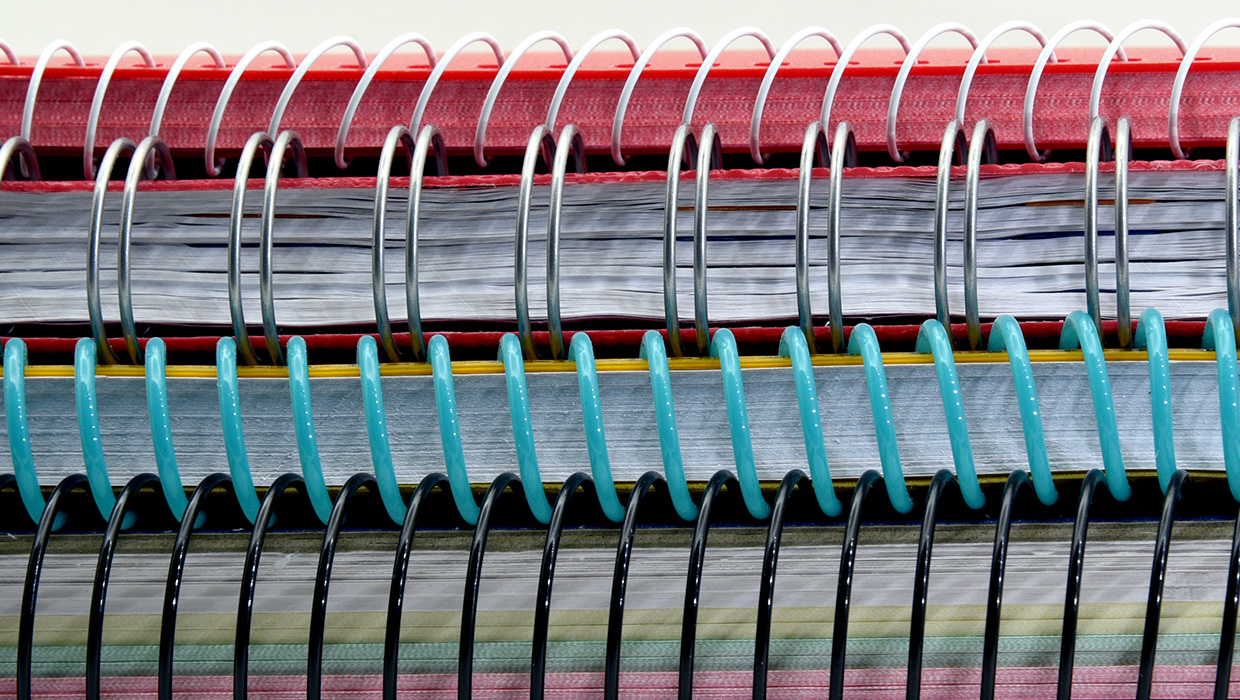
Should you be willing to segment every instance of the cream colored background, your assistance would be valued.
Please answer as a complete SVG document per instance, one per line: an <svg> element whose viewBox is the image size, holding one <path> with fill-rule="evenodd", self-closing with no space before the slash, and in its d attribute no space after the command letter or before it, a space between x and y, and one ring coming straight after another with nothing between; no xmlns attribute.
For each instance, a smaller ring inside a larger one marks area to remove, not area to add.
<svg viewBox="0 0 1240 700"><path fill-rule="evenodd" d="M962 2L918 0L875 0L764 2L757 0L719 0L684 2L673 0L537 0L526 2L462 0L365 2L345 0L266 1L206 0L134 0L104 2L87 0L5 0L0 3L0 34L23 55L35 55L51 40L64 38L74 42L85 54L105 55L121 42L136 38L157 54L174 54L193 41L209 40L225 53L240 54L257 42L274 38L296 52L305 52L327 36L348 33L372 54L399 32L420 31L442 50L465 32L483 30L493 33L507 49L528 34L543 29L558 29L576 47L599 30L615 27L631 32L641 47L666 28L682 25L696 29L709 44L736 26L752 24L766 31L777 45L793 32L807 25L823 25L844 40L876 21L894 23L913 38L937 22L953 20L967 24L980 36L1003 20L1024 19L1039 25L1048 35L1069 21L1086 18L1102 21L1116 31L1136 19L1155 18L1170 22L1190 41L1203 28L1216 19L1240 13L1235 3L1212 0L1125 0L1102 2L1067 2L1063 0L1023 3L977 0ZM1153 32L1135 36L1132 43L1151 44L1167 41ZM1240 30L1223 33L1215 42L1232 44L1240 43ZM1068 43L1098 43L1100 38L1079 32ZM1004 40L1016 45L1031 42L1027 36L1012 34ZM958 37L943 37L944 44L963 41Z"/></svg>

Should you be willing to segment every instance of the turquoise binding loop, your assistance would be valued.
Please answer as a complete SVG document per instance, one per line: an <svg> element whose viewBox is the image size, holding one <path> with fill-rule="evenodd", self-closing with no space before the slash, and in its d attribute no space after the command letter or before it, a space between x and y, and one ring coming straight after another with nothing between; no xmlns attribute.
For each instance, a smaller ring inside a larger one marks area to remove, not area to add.
<svg viewBox="0 0 1240 700"><path fill-rule="evenodd" d="M717 330L711 341L710 356L719 360L737 477L741 487L742 497L749 512L755 519L764 520L770 516L770 507L763 497L756 467L749 428L746 402L738 352L733 334L726 328Z"/></svg>
<svg viewBox="0 0 1240 700"><path fill-rule="evenodd" d="M398 525L403 523L407 508L403 500L394 469L386 423L386 419L376 343L373 337L364 334L358 341L357 356L363 396L363 408L367 429L368 441L376 480L382 501L389 516Z"/></svg>
<svg viewBox="0 0 1240 700"><path fill-rule="evenodd" d="M812 486L821 510L829 517L834 517L842 513L842 505L836 496L830 474L819 410L816 385L806 336L798 326L790 326L782 333L778 354L791 359L798 404Z"/></svg>
<svg viewBox="0 0 1240 700"><path fill-rule="evenodd" d="M1165 493L1177 469L1175 456L1168 349L1165 327L1161 314L1155 309L1149 308L1142 313L1138 321L1134 343L1135 349L1147 349L1150 386L1150 397L1156 467L1161 490Z"/></svg>
<svg viewBox="0 0 1240 700"><path fill-rule="evenodd" d="M45 508L45 502L36 472L30 439L25 386L25 368L27 361L27 351L24 342L17 338L11 338L4 347L4 391L7 432L16 483L22 502L33 522L38 523ZM53 530L61 529L67 519L67 514L58 513L53 524Z"/></svg>
<svg viewBox="0 0 1240 700"><path fill-rule="evenodd" d="M301 465L308 496L316 515L325 525L330 518L333 503L326 486L318 447L313 413L305 341L299 336L293 336L288 343L286 353L294 426Z"/></svg>
<svg viewBox="0 0 1240 700"><path fill-rule="evenodd" d="M582 408L583 423L591 466L592 476L600 506L605 516L614 523L624 520L625 510L618 497L611 469L602 413L596 365L590 338L584 331L573 334L569 350L570 359L575 362Z"/></svg>
<svg viewBox="0 0 1240 700"><path fill-rule="evenodd" d="M1124 466L1112 395L1100 338L1091 318L1086 312L1078 310L1070 313L1063 325L1059 346L1061 350L1082 349L1090 385L1105 473L1109 490L1117 501L1126 501L1131 495L1131 488L1128 482Z"/></svg>
<svg viewBox="0 0 1240 700"><path fill-rule="evenodd" d="M217 342L216 360L217 386L224 444L235 496L244 515L250 523L255 523L261 504L254 486L247 453L241 416L237 370L236 344L232 337L223 337Z"/></svg>
<svg viewBox="0 0 1240 700"><path fill-rule="evenodd" d="M524 492L533 517L541 524L549 524L552 513L552 507L547 498L539 469L533 435L531 413L521 345L517 334L507 333L501 337L499 354L505 369L505 377L516 453Z"/></svg>
<svg viewBox="0 0 1240 700"><path fill-rule="evenodd" d="M679 441L667 354L662 336L656 331L651 330L644 334L639 356L648 362L653 398L653 405L666 481L674 508L681 520L694 521L697 517L699 508L690 495Z"/></svg>
<svg viewBox="0 0 1240 700"><path fill-rule="evenodd" d="M1011 315L1001 315L993 322L988 347L989 352L1007 352L1020 414L1031 479L1038 498L1045 505L1054 505L1058 498L1050 467L1035 381L1023 334L1017 321Z"/></svg>
<svg viewBox="0 0 1240 700"><path fill-rule="evenodd" d="M116 497L111 484L102 447L95 378L97 350L95 342L92 338L82 338L76 343L74 368L76 408L81 446L90 489L98 510L105 521L109 519L116 502ZM136 519L136 513L130 512L123 517L122 528L130 528Z"/></svg>
<svg viewBox="0 0 1240 700"><path fill-rule="evenodd" d="M166 347L161 338L152 338L147 342L145 350L145 382L149 420L155 458L162 489L173 516L180 521L188 506L188 502L179 472L171 428L166 377ZM200 526L205 520L205 513L201 513L196 520L196 526Z"/></svg>
<svg viewBox="0 0 1240 700"><path fill-rule="evenodd" d="M931 352L935 364L958 483L965 502L971 509L980 509L985 502L976 470L952 347L947 331L938 320L932 319L923 322L918 333L915 350L919 353Z"/></svg>
<svg viewBox="0 0 1240 700"><path fill-rule="evenodd" d="M1216 309L1209 314L1203 337L1203 349L1215 350L1219 391L1219 402L1224 462L1230 488L1234 499L1240 502L1240 379L1237 374L1237 354L1234 328L1227 309Z"/></svg>
<svg viewBox="0 0 1240 700"><path fill-rule="evenodd" d="M909 513L913 507L913 502L908 492L899 454L887 382L878 340L871 326L865 323L858 323L854 328L848 341L848 354L862 356L878 447L885 483L891 503L898 513Z"/></svg>
<svg viewBox="0 0 1240 700"><path fill-rule="evenodd" d="M462 518L470 525L476 525L481 510L473 496L470 480L467 473L458 419L450 354L447 341L442 335L431 337L429 344L429 359L432 369L434 389L441 440L450 489L455 503Z"/></svg>

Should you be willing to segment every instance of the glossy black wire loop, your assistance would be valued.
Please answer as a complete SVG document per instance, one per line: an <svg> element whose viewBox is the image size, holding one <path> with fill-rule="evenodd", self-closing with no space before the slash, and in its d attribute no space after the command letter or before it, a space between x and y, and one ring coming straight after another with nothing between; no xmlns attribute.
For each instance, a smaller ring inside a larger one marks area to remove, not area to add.
<svg viewBox="0 0 1240 700"><path fill-rule="evenodd" d="M906 695L907 700L917 700L921 694L921 673L923 665L925 622L934 535L940 501L949 486L955 486L957 495L960 495L959 484L950 470L940 469L933 477L927 495L919 539L911 614Z"/></svg>
<svg viewBox="0 0 1240 700"><path fill-rule="evenodd" d="M575 472L566 479L558 494L548 526L540 571L532 639L530 690L530 700L543 700L545 691L547 648L549 633L549 622L555 567L568 506L573 496L580 488L592 485L591 477L583 472Z"/></svg>
<svg viewBox="0 0 1240 700"><path fill-rule="evenodd" d="M476 634L476 619L483 561L487 542L495 509L503 493L511 486L514 492L522 491L520 478L515 473L503 472L493 480L483 499L471 544L462 607L461 629L459 643L457 700L471 700L472 693L474 642Z"/></svg>
<svg viewBox="0 0 1240 700"><path fill-rule="evenodd" d="M1157 645L1161 608L1171 539L1177 503L1180 499L1188 473L1179 468L1172 476L1165 493L1156 536L1143 632L1141 653L1138 670L1137 700L1150 700Z"/></svg>
<svg viewBox="0 0 1240 700"><path fill-rule="evenodd" d="M307 700L316 700L321 697L323 649L330 579L340 533L350 505L359 490L364 487L372 495L379 493L373 474L359 473L349 478L341 488L336 498L326 527L318 561L311 610L307 656Z"/></svg>
<svg viewBox="0 0 1240 700"><path fill-rule="evenodd" d="M703 493L691 545L683 611L680 647L678 693L679 700L693 700L693 672L698 614L703 566L712 509L724 484L736 477L728 470L719 470L709 480Z"/></svg>
<svg viewBox="0 0 1240 700"><path fill-rule="evenodd" d="M605 661L604 700L619 700L619 677L623 622L629 569L634 538L637 527L637 517L643 500L652 488L666 488L666 482L656 471L647 471L636 482L628 500L619 535L610 601Z"/></svg>
<svg viewBox="0 0 1240 700"><path fill-rule="evenodd" d="M799 469L792 469L782 479L771 507L771 513L764 553L757 612L753 673L753 699L760 700L766 699L769 655L775 581L787 503L795 488L803 479L807 479L807 474Z"/></svg>
<svg viewBox="0 0 1240 700"><path fill-rule="evenodd" d="M1083 565L1091 508L1098 485L1106 479L1102 470L1092 468L1082 481L1069 558L1069 567L1065 597L1060 657L1056 697L1060 700L1071 700L1076 638L1079 615L1080 593Z"/></svg>
<svg viewBox="0 0 1240 700"><path fill-rule="evenodd" d="M436 486L446 491L449 486L448 478L444 473L435 472L424 477L412 494L400 534L395 555L387 613L383 665L383 700L396 700L398 689L398 670L400 631L405 589L410 555L421 509L426 497Z"/></svg>
<svg viewBox="0 0 1240 700"><path fill-rule="evenodd" d="M994 700L995 683L998 660L999 637L1001 621L1002 599L1008 547L1016 499L1022 489L1031 490L1032 483L1026 470L1017 469L1011 473L1004 487L996 529L987 600L982 659L980 700Z"/></svg>
<svg viewBox="0 0 1240 700"><path fill-rule="evenodd" d="M255 520L246 556L239 596L234 647L233 696L236 700L245 700L248 692L248 657L254 602L254 596L262 550L266 533L273 521L275 505L290 487L304 494L304 479L297 474L285 473L275 479L266 492Z"/></svg>
<svg viewBox="0 0 1240 700"><path fill-rule="evenodd" d="M102 673L101 669L103 628L105 614L107 590L114 553L131 498L144 487L159 483L159 478L155 474L143 473L132 477L121 490L109 518L103 537L93 583L87 632L85 683L87 700L94 700L101 697Z"/></svg>
<svg viewBox="0 0 1240 700"><path fill-rule="evenodd" d="M1224 599L1219 650L1216 662L1215 687L1213 696L1215 700L1227 700L1229 693L1237 623L1237 612L1240 607L1240 513L1235 520L1227 578L1227 584Z"/></svg>
<svg viewBox="0 0 1240 700"><path fill-rule="evenodd" d="M89 484L85 474L73 474L62 479L49 496L35 532L26 569L19 620L16 674L16 692L18 700L30 700L32 696L31 683L32 679L33 640L38 589L43 562L51 534L63 516L60 512L64 498L76 488L89 493Z"/></svg>
<svg viewBox="0 0 1240 700"><path fill-rule="evenodd" d="M873 486L882 478L877 470L867 470L859 478L853 492L842 547L834 613L831 652L831 668L829 678L829 700L842 700L846 662L846 653L851 593L861 518L862 507Z"/></svg>
<svg viewBox="0 0 1240 700"><path fill-rule="evenodd" d="M177 534L170 560L162 609L158 665L158 700L169 700L173 699L174 658L176 623L181 585L190 542L199 514L206 502L207 497L217 489L223 488L231 492L232 488L231 478L227 474L213 473L203 479L190 497Z"/></svg>

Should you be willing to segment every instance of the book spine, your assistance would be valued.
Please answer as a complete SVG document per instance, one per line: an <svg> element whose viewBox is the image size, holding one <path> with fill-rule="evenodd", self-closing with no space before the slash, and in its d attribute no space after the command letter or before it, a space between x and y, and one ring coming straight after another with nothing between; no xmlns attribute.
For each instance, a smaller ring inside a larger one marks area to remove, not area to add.
<svg viewBox="0 0 1240 700"><path fill-rule="evenodd" d="M1020 27L1046 46L1039 50L990 47L996 37L1014 29L1010 22L979 39L971 32L962 35L982 52L929 46L931 33L914 43L889 24L865 30L845 46L826 30L796 33L778 49L760 31L721 40L711 47L689 29L664 33L641 51L633 39L605 32L574 50L568 45L527 40L508 53L486 33L468 34L439 56L414 35L401 35L371 57L348 38L333 37L299 60L278 42L262 42L241 57L222 57L211 46L196 42L175 58L157 59L135 44L124 44L105 61L86 61L67 41L50 44L35 61L15 57L0 69L0 126L29 140L41 152L65 153L106 144L120 136L161 135L178 157L206 152L208 173L218 174L214 151L237 154L253 130L283 125L296 127L312 155L332 153L339 166L348 162L344 152L376 154L390 125L436 123L453 154L517 153L523 148L532 112L580 127L588 152L624 159L624 152L666 152L671 134L687 113L717 125L726 152L749 152L761 164L763 147L784 152L795 150L814 107L837 95L836 118L851 121L861 150L890 150L893 142L916 150L933 149L951 116L983 115L993 123L999 148L1082 148L1089 123L1078 115L1080 102L1090 100L1113 120L1113 98L1093 94L1093 77L1100 60L1096 50L1058 47L1059 40L1078 31L1096 32L1109 40L1117 35L1099 24L1072 23L1049 38L1035 28ZM1125 94L1124 113L1132 119L1136 147L1164 147L1172 113L1171 138L1176 155L1193 146L1221 145L1221 125L1232 116L1227 96L1240 89L1240 51L1232 47L1204 47L1216 24L1189 46L1181 38L1168 48L1115 48L1110 94ZM917 104L899 113L897 142L888 104ZM412 59L396 51L407 45L420 50ZM743 48L761 35L762 51ZM818 38L827 38L830 49L817 48ZM976 89L960 89L966 75ZM874 48L894 40L898 49ZM526 52L532 48L551 48L553 53ZM717 63L702 64L708 52Z"/></svg>

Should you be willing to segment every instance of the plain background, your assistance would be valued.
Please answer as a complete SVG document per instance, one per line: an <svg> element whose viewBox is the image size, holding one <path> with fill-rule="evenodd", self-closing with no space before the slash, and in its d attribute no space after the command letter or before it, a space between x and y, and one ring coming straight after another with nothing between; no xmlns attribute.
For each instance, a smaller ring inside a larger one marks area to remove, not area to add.
<svg viewBox="0 0 1240 700"><path fill-rule="evenodd" d="M575 48L598 31L614 27L630 32L642 48L661 31L674 26L693 27L710 44L736 26L753 25L765 30L777 45L798 29L811 25L825 26L845 42L863 28L880 21L895 24L913 38L938 22L952 20L966 23L979 37L1004 20L1030 20L1048 35L1077 18L1099 20L1117 31L1132 21L1149 18L1169 21L1189 41L1211 22L1240 12L1235 3L1216 0L1110 0L1106 2L1068 2L1061 0L1022 3L982 0L961 2L921 0L874 0L766 2L759 0L720 0L681 2L674 0L536 0L530 2L459 0L416 1L304 0L300 3L276 0L127 0L123 2L91 0L2 0L0 8L4 21L0 33L22 56L36 56L49 41L68 38L85 54L106 55L125 40L139 40L155 54L174 55L190 43L207 40L226 54L240 54L258 42L275 38L297 53L304 53L329 35L348 34L372 54L401 32L422 32L440 52L465 32L481 30L493 33L507 50L532 32L551 28L564 34ZM1160 45L1168 40L1153 32L1144 32L1131 39L1134 45ZM1070 37L1067 44L1099 44L1101 38L1082 32ZM1240 44L1240 31L1230 31L1213 40L1221 44ZM1010 34L1000 43L1020 46L1032 42L1027 35ZM943 36L944 45L962 44L960 37Z"/></svg>

